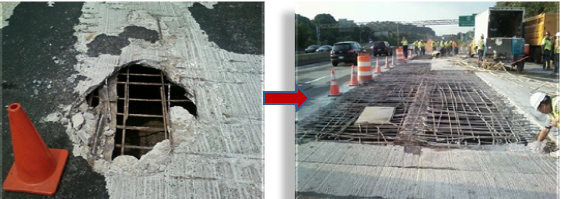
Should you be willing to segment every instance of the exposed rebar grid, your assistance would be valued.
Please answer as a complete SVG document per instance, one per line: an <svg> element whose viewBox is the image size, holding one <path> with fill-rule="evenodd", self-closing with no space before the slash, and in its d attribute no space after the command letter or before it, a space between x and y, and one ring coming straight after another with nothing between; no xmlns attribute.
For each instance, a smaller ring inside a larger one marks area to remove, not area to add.
<svg viewBox="0 0 561 199"><path fill-rule="evenodd" d="M330 104L314 118L302 122L297 131L296 138L298 142L313 140L357 142L368 144L400 144L413 142L421 145L455 147L470 145L492 145L508 143L519 143L524 144L531 140L530 132L532 127L523 115L515 113L504 97L500 96L474 74L463 71L430 71L430 66L425 64L392 69L379 75L371 82L360 86L348 92L335 103ZM366 106L384 106L395 107L395 111L389 123L383 124L354 124Z"/></svg>

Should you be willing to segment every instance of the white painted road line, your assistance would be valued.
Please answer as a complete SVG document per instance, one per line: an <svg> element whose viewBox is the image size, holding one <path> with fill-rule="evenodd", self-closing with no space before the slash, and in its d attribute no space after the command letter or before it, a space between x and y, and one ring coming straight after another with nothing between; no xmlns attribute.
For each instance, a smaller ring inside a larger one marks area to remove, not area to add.
<svg viewBox="0 0 561 199"><path fill-rule="evenodd" d="M321 77L310 81L303 83L305 84L309 84L320 80L329 77L327 76L323 76L325 77Z"/></svg>

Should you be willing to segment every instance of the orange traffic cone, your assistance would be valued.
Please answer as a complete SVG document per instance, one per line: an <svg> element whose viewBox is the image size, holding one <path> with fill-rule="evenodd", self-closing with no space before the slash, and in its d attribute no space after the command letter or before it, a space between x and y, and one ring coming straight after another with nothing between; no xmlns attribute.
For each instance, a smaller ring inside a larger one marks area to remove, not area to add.
<svg viewBox="0 0 561 199"><path fill-rule="evenodd" d="M341 95L340 90L339 92L339 87L336 80L335 75L335 74L334 70L331 70L331 74L330 87L330 92L328 96L337 96Z"/></svg>
<svg viewBox="0 0 561 199"><path fill-rule="evenodd" d="M357 75L357 71L354 65L352 65L351 70L351 75L350 79L349 86L356 86L360 83L358 83Z"/></svg>
<svg viewBox="0 0 561 199"><path fill-rule="evenodd" d="M376 61L375 74L377 74L381 73L381 69L378 60L379 62L378 57Z"/></svg>
<svg viewBox="0 0 561 199"><path fill-rule="evenodd" d="M68 151L63 149L52 149L48 148L40 136L20 104L14 103L9 106L8 110L14 156L15 161L10 170L3 184L3 189L7 191L22 192L46 195L55 195L60 179L68 157Z"/></svg>

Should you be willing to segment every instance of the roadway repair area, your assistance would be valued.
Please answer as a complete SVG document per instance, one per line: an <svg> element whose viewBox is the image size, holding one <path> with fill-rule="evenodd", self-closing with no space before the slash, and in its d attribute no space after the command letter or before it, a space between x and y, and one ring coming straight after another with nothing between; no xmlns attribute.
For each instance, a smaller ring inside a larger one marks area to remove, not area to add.
<svg viewBox="0 0 561 199"><path fill-rule="evenodd" d="M534 90L550 92L559 83L548 86L534 79L523 85L511 83L514 73L499 71L484 71L460 65L460 56L435 59L410 60L376 76L373 81L349 90L318 111L298 121L296 136L297 147L296 182L297 198L517 198L558 198L558 160L536 150L526 145L535 141L543 116L528 106L528 98ZM362 110L383 110L393 108L390 114L376 122L361 122L362 118L381 114ZM550 142L548 152L556 149L554 142ZM553 131L550 138L555 138Z"/></svg>

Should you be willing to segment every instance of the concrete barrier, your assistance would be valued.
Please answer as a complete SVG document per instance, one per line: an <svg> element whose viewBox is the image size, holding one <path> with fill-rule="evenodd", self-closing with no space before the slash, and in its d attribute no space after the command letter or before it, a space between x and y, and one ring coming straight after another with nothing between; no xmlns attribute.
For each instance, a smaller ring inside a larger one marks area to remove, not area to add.
<svg viewBox="0 0 561 199"><path fill-rule="evenodd" d="M300 54L296 54L296 66L300 66L304 65L309 64L320 62L329 61L330 59L330 52L322 52L318 53L312 53Z"/></svg>

